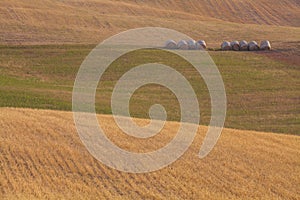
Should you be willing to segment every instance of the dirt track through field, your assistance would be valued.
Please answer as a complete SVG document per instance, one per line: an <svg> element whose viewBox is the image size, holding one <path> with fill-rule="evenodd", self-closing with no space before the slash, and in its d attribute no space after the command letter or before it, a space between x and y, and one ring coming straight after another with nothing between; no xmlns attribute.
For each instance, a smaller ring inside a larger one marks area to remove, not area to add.
<svg viewBox="0 0 300 200"><path fill-rule="evenodd" d="M209 199L299 199L300 171L300 137L298 136L227 129L223 131L222 135L214 150L204 159L199 159L197 155L207 128L203 126L199 127L198 135L192 145L182 158L166 168L162 170L147 174L129 174L116 171L107 167L96 160L90 155L82 144L76 132L71 112L5 108L0 108L0 196L8 199L13 198L37 199L44 198L67 198L88 199L105 198L122 199L126 198L159 199L167 198L176 199L204 198ZM103 124L109 138L121 147L133 151L144 151L162 146L172 138L178 127L178 123L169 121L163 131L149 142L128 137L116 127L111 116L99 115L99 119ZM138 123L143 124L147 121L139 119Z"/></svg>

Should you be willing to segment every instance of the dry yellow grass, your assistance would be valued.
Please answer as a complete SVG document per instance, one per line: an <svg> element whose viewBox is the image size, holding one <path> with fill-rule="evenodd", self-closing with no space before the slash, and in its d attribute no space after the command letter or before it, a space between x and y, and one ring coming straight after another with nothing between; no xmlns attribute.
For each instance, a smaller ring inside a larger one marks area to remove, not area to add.
<svg viewBox="0 0 300 200"><path fill-rule="evenodd" d="M131 174L123 173L110 169L96 160L89 154L80 141L75 129L71 113L67 112L7 108L0 108L0 199L55 199L59 198L72 199L101 199L105 198L118 199L197 199L201 198L210 199L299 199L300 171L300 137L296 136L257 132L225 129L218 143L209 156L202 160L198 159L197 154L207 128L201 126L193 144L181 159L163 170L147 174ZM171 139L178 126L177 122L168 122L162 133L154 138L150 143L142 140L132 140L121 133L115 126L111 117L102 115L98 118L104 124L110 138L124 148L136 151L155 149ZM138 123L146 123L140 119Z"/></svg>
<svg viewBox="0 0 300 200"><path fill-rule="evenodd" d="M160 26L175 29L183 32L197 39L204 39L209 42L209 46L213 45L212 43L217 40L218 46L221 41L226 40L246 39L247 40L261 40L268 39L274 41L295 41L299 40L300 12L300 8L299 3L295 0L208 0L199 2L198 0L181 1L169 0L140 1L126 0L119 1L117 0L69 0L62 1L58 0L33 0L29 1L17 0L2 0L0 3L0 43L9 44L30 44L61 43L97 43L108 37L115 33L132 28L148 26Z"/></svg>

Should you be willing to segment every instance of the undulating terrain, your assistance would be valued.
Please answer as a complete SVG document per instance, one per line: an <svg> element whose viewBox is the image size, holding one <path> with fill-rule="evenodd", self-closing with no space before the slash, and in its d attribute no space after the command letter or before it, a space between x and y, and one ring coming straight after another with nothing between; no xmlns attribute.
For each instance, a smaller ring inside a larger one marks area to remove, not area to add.
<svg viewBox="0 0 300 200"><path fill-rule="evenodd" d="M107 167L96 160L89 154L81 142L75 128L71 112L6 108L0 108L0 124L1 128L0 137L0 192L1 198L52 199L64 198L71 199L94 199L98 198L127 199L227 199L299 199L300 169L300 136L282 135L277 134L229 129L225 129L218 143L212 152L205 158L201 160L197 156L205 134L208 127L201 126L192 146L178 161L162 170L147 174L129 174L116 171ZM138 140L123 134L109 115L99 115L102 126L111 140L124 149L137 152L148 152L163 146L172 139L179 126L176 122L168 122L162 132L150 140ZM138 123L148 123L143 120L137 120Z"/></svg>
<svg viewBox="0 0 300 200"><path fill-rule="evenodd" d="M210 43L219 42L226 39L250 39L288 40L295 35L299 36L300 16L299 1L295 0L227 0L223 1L219 0L207 0L199 2L198 0L179 1L175 0L156 0L152 1L132 0L118 1L120 0L66 0L62 1L58 0L31 0L30 2L21 0L2 0L0 3L0 43L26 44L31 43L97 43L101 41L114 33L127 30L130 28L138 28L146 26L160 26L174 29L185 33L191 36L207 40ZM285 37L281 37L283 32L286 32Z"/></svg>
<svg viewBox="0 0 300 200"><path fill-rule="evenodd" d="M299 189L300 179L300 1L293 0L148 0L0 0L0 199L264 199L300 199ZM146 174L123 173L107 167L92 157L82 143L76 131L72 114L72 91L77 72L81 64L90 51L99 43L108 37L131 28L139 28L147 26L171 28L186 34L197 40L204 39L208 46L208 52L220 70L226 90L228 106L225 128L217 144L211 153L203 159L198 159L199 150L204 138L210 118L210 98L205 84L202 79L188 63L162 51L156 50L142 50L124 55L109 67L99 84L96 96L96 110L100 121L109 138L120 147L129 151L138 152L154 151L168 143L174 136L179 126L178 122L180 115L177 99L166 89L152 85L140 88L132 98L130 107L132 116L137 117L138 124L147 124L149 106L158 103L164 105L167 111L169 121L161 132L148 140L137 139L126 135L119 130L111 117L110 98L113 88L120 76L133 67L144 63L155 62L166 64L181 72L188 80L195 91L199 100L201 115L201 124L193 144L179 160L164 169ZM273 50L265 52L226 52L218 51L223 40L243 40L270 40Z"/></svg>

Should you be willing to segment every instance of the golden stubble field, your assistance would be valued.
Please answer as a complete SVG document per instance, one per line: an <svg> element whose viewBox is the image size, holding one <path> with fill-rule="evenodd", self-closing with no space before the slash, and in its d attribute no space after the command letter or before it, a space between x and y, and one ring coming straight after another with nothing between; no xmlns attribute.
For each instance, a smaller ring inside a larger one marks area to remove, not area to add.
<svg viewBox="0 0 300 200"><path fill-rule="evenodd" d="M98 43L110 36L123 31L134 28L147 27L164 27L174 29L187 34L196 39L205 39L210 47L215 47L220 45L223 40L263 40L268 39L279 44L283 41L299 41L300 7L298 0L207 0L199 2L198 0L181 1L167 0L142 1L124 0L63 0L33 0L29 1L17 0L2 0L0 3L0 44L49 44L84 43L93 44Z"/></svg>
<svg viewBox="0 0 300 200"><path fill-rule="evenodd" d="M215 148L206 158L201 160L197 156L207 128L200 125L197 136L188 151L176 162L162 170L147 174L129 174L110 169L93 158L84 147L77 134L71 112L8 108L0 108L0 199L244 199L300 199L299 187L300 183L300 136L228 129L224 129L221 137ZM20 48L24 45L65 44L95 44L112 35L129 29L150 26L171 28L187 34L193 38L206 40L209 48L218 48L223 40L270 40L273 47L272 52L254 52L296 68L299 64L300 5L298 0L205 0L200 2L196 0L183 1L165 0L144 1L140 0L42 0L0 0L0 46L15 45L10 48ZM115 125L111 116L99 115L109 138L119 146L130 151L141 152L153 151L167 144L174 136L179 125L175 122L168 122L160 134L148 140L140 140L131 138L122 133ZM7 66L10 71L24 64L21 56L16 59L12 57ZM137 119L138 124L146 124L147 120ZM6 64L1 63L0 70L5 69ZM65 94L59 91L59 95Z"/></svg>
<svg viewBox="0 0 300 200"><path fill-rule="evenodd" d="M223 40L243 40L252 41L270 40L274 51L266 56L295 65L299 64L300 5L297 0L209 0L199 2L198 0L181 1L167 0L142 1L124 0L67 0L63 1L57 0L33 0L29 1L17 0L1 0L0 5L0 45L34 45L57 44L97 44L113 35L129 29L145 27L163 27L177 30L190 36L197 40L202 39L206 41L209 48L219 48Z"/></svg>
<svg viewBox="0 0 300 200"><path fill-rule="evenodd" d="M106 198L119 199L212 199L299 199L300 171L300 136L224 129L221 138L212 152L202 160L197 157L198 152L208 127L200 126L194 142L187 152L176 162L162 170L147 174L135 174L123 173L109 168L94 159L87 151L81 142L75 128L71 112L7 108L0 108L0 193L1 199L65 199L102 199ZM111 116L99 115L99 119L109 138L122 148L134 151L154 150L168 143L175 134L179 124L175 122L168 122L162 132L150 140L146 141L129 138L116 127ZM144 124L148 121L137 119L138 124Z"/></svg>

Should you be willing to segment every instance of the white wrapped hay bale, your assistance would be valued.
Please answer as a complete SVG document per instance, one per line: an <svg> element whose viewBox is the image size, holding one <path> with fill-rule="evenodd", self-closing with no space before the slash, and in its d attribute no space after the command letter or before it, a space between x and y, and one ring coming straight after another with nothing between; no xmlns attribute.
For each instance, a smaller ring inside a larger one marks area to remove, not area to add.
<svg viewBox="0 0 300 200"><path fill-rule="evenodd" d="M185 40L182 40L178 42L177 47L179 49L184 50L188 50L189 49L189 45L188 44Z"/></svg>
<svg viewBox="0 0 300 200"><path fill-rule="evenodd" d="M244 40L243 40L239 42L240 50L243 51L248 51L248 42Z"/></svg>
<svg viewBox="0 0 300 200"><path fill-rule="evenodd" d="M196 43L197 49L203 50L201 49L206 49L207 47L206 42L204 40L200 40Z"/></svg>
<svg viewBox="0 0 300 200"><path fill-rule="evenodd" d="M256 41L251 41L248 46L249 46L249 51L255 51L259 50L259 47Z"/></svg>
<svg viewBox="0 0 300 200"><path fill-rule="evenodd" d="M271 50L271 45L269 41L267 40L263 41L262 40L260 47L261 50Z"/></svg>
<svg viewBox="0 0 300 200"><path fill-rule="evenodd" d="M165 44L165 48L170 49L176 49L177 47L177 43L173 40L168 40Z"/></svg>
<svg viewBox="0 0 300 200"><path fill-rule="evenodd" d="M231 45L231 49L235 51L239 51L240 50L240 46L238 41L233 41L229 44Z"/></svg>
<svg viewBox="0 0 300 200"><path fill-rule="evenodd" d="M224 41L221 45L221 49L224 51L231 50L231 46L230 42L226 41Z"/></svg>
<svg viewBox="0 0 300 200"><path fill-rule="evenodd" d="M194 40L190 40L189 39L188 44L190 50L195 50L197 48L196 43L196 41Z"/></svg>

